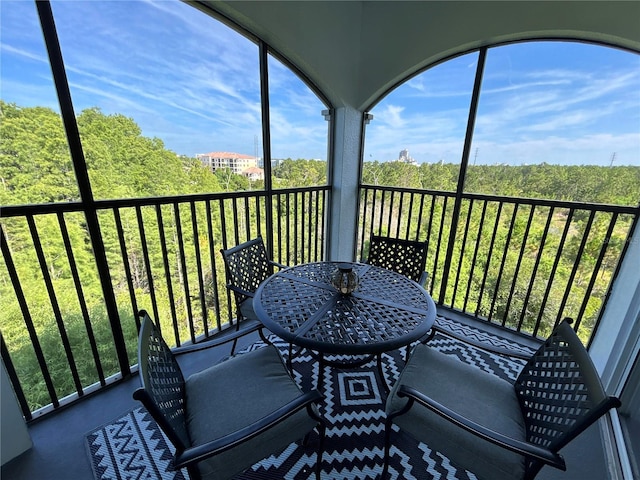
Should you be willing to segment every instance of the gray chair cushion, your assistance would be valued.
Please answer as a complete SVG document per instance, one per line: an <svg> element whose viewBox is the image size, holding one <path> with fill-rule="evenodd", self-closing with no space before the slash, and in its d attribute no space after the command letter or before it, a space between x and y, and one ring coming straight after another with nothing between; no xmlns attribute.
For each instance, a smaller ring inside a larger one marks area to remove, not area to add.
<svg viewBox="0 0 640 480"><path fill-rule="evenodd" d="M447 355L420 343L414 350L410 359L387 399L386 411L387 415L406 404L407 399L396 397L396 392L401 384L413 387L429 397L468 418L493 430L523 441L525 440L525 425L513 385L506 381L463 362L451 355ZM524 457L483 440L449 422L425 407L416 404L405 414L395 418L394 423L415 438L448 457L455 465L473 472L479 479L496 480L500 479L511 480L524 477Z"/></svg>
<svg viewBox="0 0 640 480"><path fill-rule="evenodd" d="M267 346L256 351L239 355L191 376L186 381L186 402L187 428L193 445L199 445L231 433L260 419L302 394L290 376L277 349L273 346ZM230 478L271 454L302 438L305 434L315 427L316 423L304 409L264 433L230 450L199 463L199 468L203 478L220 480Z"/></svg>

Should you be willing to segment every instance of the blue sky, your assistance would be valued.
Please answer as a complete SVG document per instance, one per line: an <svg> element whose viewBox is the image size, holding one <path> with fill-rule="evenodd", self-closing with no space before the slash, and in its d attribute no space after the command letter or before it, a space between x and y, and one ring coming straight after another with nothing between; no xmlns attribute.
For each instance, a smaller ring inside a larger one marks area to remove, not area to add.
<svg viewBox="0 0 640 480"><path fill-rule="evenodd" d="M615 151L615 165L640 165L640 56L619 50L572 42L529 42L498 47L488 50L471 152L470 162L485 163L531 164L544 162L558 164L591 164L608 165ZM434 67L401 86L380 102L372 111L374 118L368 129L366 159L396 159L401 148L389 149L385 137L399 139L418 162L458 162L461 156L474 74L478 59L478 53L471 53Z"/></svg>
<svg viewBox="0 0 640 480"><path fill-rule="evenodd" d="M211 151L231 151L248 154L261 153L261 125L257 45L189 6L179 2L114 1L52 1L52 5L76 113L97 105L105 114L120 113L135 119L145 136L161 138L170 150L190 156ZM489 50L472 149L472 161L489 164L512 163L609 164L615 151L615 165L640 165L640 55L585 44L557 43L514 44ZM367 129L365 160L395 160L403 147L419 162L459 162L477 56L475 52L442 64L413 78L372 108L373 120ZM2 0L1 5L1 99L23 106L43 105L59 110L35 8L31 1ZM326 158L327 124L320 113L325 107L298 78L272 58L269 62L273 158Z"/></svg>
<svg viewBox="0 0 640 480"><path fill-rule="evenodd" d="M177 153L191 156L212 151L230 151L252 155L256 149L256 138L261 157L261 124L258 47L247 39L182 2L52 1L52 7L76 113L96 105L106 114L121 113L136 120L145 136L161 138L167 147ZM58 110L51 74L33 2L2 0L2 99L23 106L43 105ZM275 59L270 59L272 138L272 157L326 158L327 124L320 112L326 108L302 82Z"/></svg>

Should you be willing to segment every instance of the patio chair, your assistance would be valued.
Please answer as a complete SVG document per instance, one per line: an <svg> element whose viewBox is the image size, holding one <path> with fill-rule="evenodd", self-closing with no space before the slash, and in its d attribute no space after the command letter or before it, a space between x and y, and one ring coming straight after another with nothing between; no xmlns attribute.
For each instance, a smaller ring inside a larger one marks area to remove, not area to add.
<svg viewBox="0 0 640 480"><path fill-rule="evenodd" d="M262 325L257 318L253 309L253 297L257 289L262 282L274 273L274 266L281 268L286 268L286 266L270 260L261 236L228 249L222 249L221 252L224 260L228 291L233 292L235 301L237 318L236 329L248 333L259 331L261 337L266 343L267 341L263 334ZM236 343L233 344L231 355L235 352Z"/></svg>
<svg viewBox="0 0 640 480"><path fill-rule="evenodd" d="M369 245L368 257L365 262L369 264L391 270L406 276L425 287L428 279L428 274L425 270L427 257L427 242L422 242L381 236L379 235L371 235Z"/></svg>
<svg viewBox="0 0 640 480"><path fill-rule="evenodd" d="M320 479L325 427L315 404L323 397L315 390L305 394L298 387L288 372L276 347L271 345L232 357L185 379L175 355L216 346L208 341L206 345L198 344L171 350L163 340L159 330L145 311L139 311L142 322L140 331L138 357L141 387L133 393L134 398L142 403L176 449L171 468L178 470L186 467L191 479L223 480L231 478L262 459L283 449L288 445L308 435L314 428L318 428L319 440L317 455L316 478Z"/></svg>
<svg viewBox="0 0 640 480"><path fill-rule="evenodd" d="M454 466L473 472L479 479L533 479L545 464L566 471L566 464L558 451L609 410L620 406L620 400L606 394L591 359L570 324L571 319L565 319L530 358L513 384L423 344L418 344L388 397L386 406L384 479L388 470L392 424L449 458Z"/></svg>

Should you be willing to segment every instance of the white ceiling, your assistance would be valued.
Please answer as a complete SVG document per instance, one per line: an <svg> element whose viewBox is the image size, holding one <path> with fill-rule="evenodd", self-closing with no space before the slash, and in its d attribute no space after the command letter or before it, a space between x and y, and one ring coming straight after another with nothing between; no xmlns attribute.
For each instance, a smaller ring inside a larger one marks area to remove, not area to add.
<svg viewBox="0 0 640 480"><path fill-rule="evenodd" d="M640 1L355 1L231 1L198 2L222 14L267 43L300 69L328 98L335 107L346 105L365 111L386 92L414 73L445 58L487 45L517 40L537 38L563 38L598 41L640 52Z"/></svg>

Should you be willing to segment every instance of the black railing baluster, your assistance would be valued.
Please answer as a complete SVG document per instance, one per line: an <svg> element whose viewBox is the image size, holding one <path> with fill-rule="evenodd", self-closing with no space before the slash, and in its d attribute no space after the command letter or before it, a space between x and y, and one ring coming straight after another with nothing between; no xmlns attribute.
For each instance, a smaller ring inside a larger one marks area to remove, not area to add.
<svg viewBox="0 0 640 480"><path fill-rule="evenodd" d="M475 314L476 317L479 316L479 310L481 309L484 292L491 263L492 256L496 238L500 223L500 219L502 212L503 206L503 202L499 203L495 218L493 231L488 253L487 256L487 261L485 266L485 270L480 290L478 303Z"/></svg>
<svg viewBox="0 0 640 480"><path fill-rule="evenodd" d="M307 246L307 257L306 261L311 263L312 259L311 251L312 253L312 233L313 207L312 209L313 203L313 196L312 192L309 192L309 202L306 209L307 213L307 239L305 243Z"/></svg>
<svg viewBox="0 0 640 480"><path fill-rule="evenodd" d="M24 293L13 260L4 231L0 223L0 246L8 273L15 291L16 296L30 339L51 402L55 408L59 408L59 402L46 360L45 360L43 352ZM21 392L22 390L18 383L18 386L13 388Z"/></svg>
<svg viewBox="0 0 640 480"><path fill-rule="evenodd" d="M516 266L514 271L509 294L503 317L503 326L508 319L509 312L514 295L515 287L516 286L522 261L527 244L528 237L535 210L535 205L530 205L530 211L526 227L523 236L519 255Z"/></svg>
<svg viewBox="0 0 640 480"><path fill-rule="evenodd" d="M137 314L138 309L134 286L128 256L128 252L123 228L119 209L116 207L112 208L121 254L123 261L123 266L129 292L129 295L132 307L132 315L135 320L137 332L140 330L140 321Z"/></svg>
<svg viewBox="0 0 640 480"><path fill-rule="evenodd" d="M260 197L255 197L255 203L256 215L255 215L257 227L256 232L256 236L263 236L262 229L262 225L261 218L262 220L261 211L261 204ZM271 245L271 249L269 252L270 258L273 258L273 246ZM274 243L272 237L267 241L271 244Z"/></svg>
<svg viewBox="0 0 640 480"><path fill-rule="evenodd" d="M417 225L416 230L415 239L417 242L420 238L420 234L422 226L422 221L424 204L425 194L420 194L420 204L418 214ZM428 237L427 239L427 251L428 249Z"/></svg>
<svg viewBox="0 0 640 480"><path fill-rule="evenodd" d="M141 208L138 204L135 208L136 213L143 257L146 273L149 293L155 318L159 319L159 313L155 291L153 277L152 266L149 257L148 246L146 238L146 234L144 224ZM177 336L176 339L178 341Z"/></svg>
<svg viewBox="0 0 640 480"><path fill-rule="evenodd" d="M371 208L371 217L369 225L369 229L368 236L363 232L363 248L364 250L364 245L370 238L373 234L374 230L374 225L375 221L374 220L376 213L376 207L378 195L377 191L371 190L372 203Z"/></svg>
<svg viewBox="0 0 640 480"><path fill-rule="evenodd" d="M286 209L287 215L285 225L286 223L286 234L285 238L286 248L286 261L285 259L287 265L291 265L291 260L290 256L291 246L290 241L291 237L290 226L290 218L289 214L290 210L290 195L288 192L286 195Z"/></svg>
<svg viewBox="0 0 640 480"><path fill-rule="evenodd" d="M513 207L513 211L502 256L498 276L496 282L493 296L489 313L488 320L491 321L493 316L494 309L500 288L501 281L509 251L511 239L517 216L519 205L518 203L514 203ZM507 321L504 317L501 322L503 327Z"/></svg>
<svg viewBox="0 0 640 480"><path fill-rule="evenodd" d="M467 286L462 310L465 312L467 311L467 306L470 295L472 282L474 276L480 244L482 237L482 231L486 214L487 206L488 202L485 200L482 205L481 217L478 226L478 231L476 235L476 239L474 253L473 258L471 264L471 268L467 282Z"/></svg>
<svg viewBox="0 0 640 480"><path fill-rule="evenodd" d="M401 219L404 217L399 214L397 216L395 238L400 238L401 224ZM401 212L403 210L404 200L404 192L400 192L400 197L399 201L398 212Z"/></svg>
<svg viewBox="0 0 640 480"><path fill-rule="evenodd" d="M309 251L309 237L308 233L309 227L309 211L306 192L300 192L301 198L300 220L301 238L301 245L300 250L302 254L301 259L302 263L309 262L310 258Z"/></svg>
<svg viewBox="0 0 640 480"><path fill-rule="evenodd" d="M278 255L277 262L283 264L282 251L282 194L277 194L277 233L278 251Z"/></svg>
<svg viewBox="0 0 640 480"><path fill-rule="evenodd" d="M254 236L251 232L251 222L249 212L250 214L249 197L247 196L245 197L244 198L244 217L246 237L246 240L250 240Z"/></svg>
<svg viewBox="0 0 640 480"><path fill-rule="evenodd" d="M431 194L431 198L429 215L427 231L427 251L430 252L431 240L431 234L433 222L433 218L435 207L436 196ZM436 271L437 265L435 258L436 255L433 255L433 265L430 276L431 278L431 293L432 293ZM426 260L429 261L429 258Z"/></svg>
<svg viewBox="0 0 640 480"><path fill-rule="evenodd" d="M563 315L567 300L572 289L573 285L582 257L591 229L595 216L595 212L593 209L590 213L587 224L584 229L583 234L578 251L576 255L563 297L559 308L554 327L560 323L564 317ZM575 317L572 313L571 318Z"/></svg>
<svg viewBox="0 0 640 480"><path fill-rule="evenodd" d="M293 264L297 264L300 263L298 256L299 252L298 246L299 234L298 222L299 221L295 221L293 226L294 232L294 245L293 252L294 260ZM299 202L297 193L292 193L294 206L294 218L297 220L298 218L299 206Z"/></svg>
<svg viewBox="0 0 640 480"><path fill-rule="evenodd" d="M63 213L58 211L57 217L71 272L82 315L94 362L99 381L102 386L106 385L105 378L95 338L80 279L67 228Z"/></svg>
<svg viewBox="0 0 640 480"><path fill-rule="evenodd" d="M379 215L378 230L377 234L379 235L383 235L382 229L383 221L383 214L385 206L385 199L387 191L382 189L380 203Z"/></svg>
<svg viewBox="0 0 640 480"><path fill-rule="evenodd" d="M438 273L439 258L441 249L442 237L444 229L444 223L447 209L448 197L445 196L443 199L443 203L441 216L440 221L440 225L438 229L438 234L436 248L436 253L434 262L436 266L434 269L432 277L432 290L433 290ZM444 303L444 299L445 289L441 288L439 294L438 303ZM450 259L446 258L444 267L442 271L448 270L449 266ZM441 278L445 279L444 274Z"/></svg>
<svg viewBox="0 0 640 480"><path fill-rule="evenodd" d="M462 267L463 266L466 249L466 245L467 241L471 217L473 212L474 199L470 199L469 206L467 212L467 220L464 229L464 231L457 270L456 275L451 305L455 307L457 293ZM462 208L459 210L462 211Z"/></svg>
<svg viewBox="0 0 640 480"><path fill-rule="evenodd" d="M200 302L202 314L202 319L203 331L206 332L208 323L207 318L207 310L204 292L205 292L203 276L202 260L201 255L199 241L199 232L197 218L196 206L193 200L190 204L193 234L194 253L196 264L196 271L199 291L197 297Z"/></svg>
<svg viewBox="0 0 640 480"><path fill-rule="evenodd" d="M227 225L224 205L225 201L222 198L219 203L219 216L221 224L222 249L228 249L229 247L227 237Z"/></svg>
<svg viewBox="0 0 640 480"><path fill-rule="evenodd" d="M184 237L182 233L182 229L179 203L175 202L173 205L179 256L181 279L184 297L184 305L186 309L186 319L189 331L191 342L195 343L195 332L193 322L193 316L190 298L190 292L184 242ZM176 331L177 346L181 345L180 338L180 332Z"/></svg>
<svg viewBox="0 0 640 480"><path fill-rule="evenodd" d="M226 249L230 248L227 237L227 223L226 219L224 203L224 199L221 199L219 204L220 210L221 231L222 239L222 249ZM227 320L230 325L235 325L235 320L233 316L233 306L230 289L225 288L226 296L226 302L229 307L228 309ZM226 277L226 271L225 273L225 279Z"/></svg>
<svg viewBox="0 0 640 480"><path fill-rule="evenodd" d="M541 238L540 245L531 276L531 280L529 284L518 323L516 329L517 331L521 331L526 314L529 301L533 288L540 262L542 257L553 215L555 208L550 206L545 227Z"/></svg>
<svg viewBox="0 0 640 480"><path fill-rule="evenodd" d="M327 242L325 238L327 226L327 216L323 213L322 220L320 227L320 237L321 253L321 257L317 260L321 261L324 260L328 250L326 249ZM329 192L326 188L321 191L322 197L322 212L327 212L327 204Z"/></svg>
<svg viewBox="0 0 640 480"><path fill-rule="evenodd" d="M244 241L240 239L239 232L239 227L238 229L239 221L238 208L237 204L239 199L236 197L231 199L232 211L233 225L235 244L237 245Z"/></svg>
<svg viewBox="0 0 640 480"><path fill-rule="evenodd" d="M211 274L212 290L217 329L221 331L221 317L217 284L216 252L213 234L213 225L211 211L212 208L211 201L207 199L205 203L206 207L206 213L207 229L209 250ZM207 324L205 327L205 335L209 335L209 328ZM257 233L260 234L260 229Z"/></svg>
<svg viewBox="0 0 640 480"><path fill-rule="evenodd" d="M163 266L165 274L165 280L167 288L167 292L169 299L169 304L174 335L179 330L177 316L171 271L169 261L168 251L161 205L157 205L155 209L158 226L158 231L159 239L163 262ZM161 323L158 319L157 324L159 329ZM137 321L139 322L138 315L135 315ZM176 340L179 341L178 337Z"/></svg>
<svg viewBox="0 0 640 480"><path fill-rule="evenodd" d="M570 226L574 213L574 209L570 208L565 222L565 226L558 246L555 259L549 277L549 279L542 302L541 301L540 311L537 318L533 332L533 336L537 336L538 332L546 306L551 289L555 278L555 273L558 268L568 233L569 233Z"/></svg>
<svg viewBox="0 0 640 480"><path fill-rule="evenodd" d="M359 250L360 254L358 260L365 260L364 251L365 253L365 235L367 231L371 229L372 222L368 222L369 229L367 227L367 223L369 203L369 195L370 189L364 188L361 193L361 198L362 212L361 223L362 227L359 229L360 233L359 246Z"/></svg>
<svg viewBox="0 0 640 480"><path fill-rule="evenodd" d="M392 227L393 215L395 200L395 191L391 191L388 210L387 228L386 233L387 235L391 235Z"/></svg>
<svg viewBox="0 0 640 480"><path fill-rule="evenodd" d="M409 196L409 206L408 210L406 228L405 233L405 237L406 239L410 239L410 228L412 224L413 213L414 199L414 193L410 193Z"/></svg>
<svg viewBox="0 0 640 480"><path fill-rule="evenodd" d="M321 227L322 218L320 215L320 207L321 193L317 191L314 192L315 200L314 204L315 206L315 227L314 232L315 230L314 239L314 261L318 261L318 253L319 239L320 235L319 231Z"/></svg>

